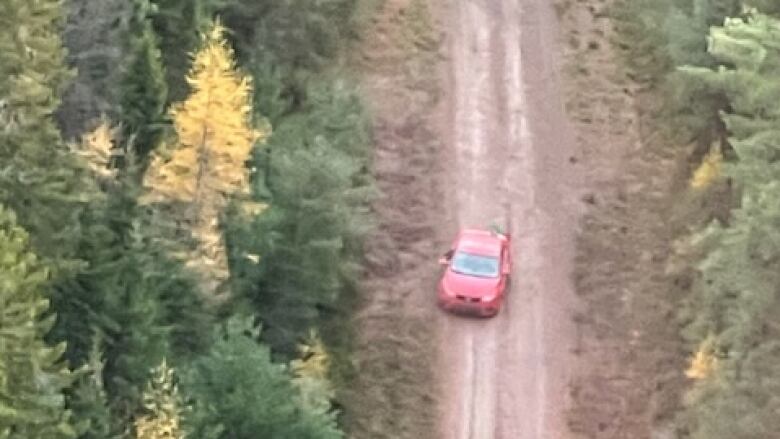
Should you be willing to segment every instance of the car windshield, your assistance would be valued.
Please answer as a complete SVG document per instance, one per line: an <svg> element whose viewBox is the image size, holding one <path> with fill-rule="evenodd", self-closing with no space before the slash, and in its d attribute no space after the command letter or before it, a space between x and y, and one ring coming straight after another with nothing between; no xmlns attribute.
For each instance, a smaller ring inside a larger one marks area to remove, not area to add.
<svg viewBox="0 0 780 439"><path fill-rule="evenodd" d="M499 276L499 262L497 257L477 255L464 252L456 252L452 259L451 266L453 271L463 274L473 276L490 278Z"/></svg>

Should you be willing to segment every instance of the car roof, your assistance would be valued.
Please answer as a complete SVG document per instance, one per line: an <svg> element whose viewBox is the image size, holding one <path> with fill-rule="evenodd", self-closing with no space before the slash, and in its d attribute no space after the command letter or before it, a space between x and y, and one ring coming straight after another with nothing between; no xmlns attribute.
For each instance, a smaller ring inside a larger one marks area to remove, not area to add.
<svg viewBox="0 0 780 439"><path fill-rule="evenodd" d="M470 253L484 255L496 256L500 255L502 244L504 240L502 236L490 231L478 229L465 229L460 232L458 240L458 249Z"/></svg>

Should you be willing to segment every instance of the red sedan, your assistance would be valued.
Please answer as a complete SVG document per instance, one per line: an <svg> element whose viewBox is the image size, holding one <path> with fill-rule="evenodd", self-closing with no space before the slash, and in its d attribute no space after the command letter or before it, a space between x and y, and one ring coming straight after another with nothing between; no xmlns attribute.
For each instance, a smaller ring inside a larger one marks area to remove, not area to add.
<svg viewBox="0 0 780 439"><path fill-rule="evenodd" d="M511 269L510 235L484 230L466 229L459 233L450 250L438 261L446 267L438 288L438 302L444 309L473 313L483 316L494 316L499 312L509 281Z"/></svg>

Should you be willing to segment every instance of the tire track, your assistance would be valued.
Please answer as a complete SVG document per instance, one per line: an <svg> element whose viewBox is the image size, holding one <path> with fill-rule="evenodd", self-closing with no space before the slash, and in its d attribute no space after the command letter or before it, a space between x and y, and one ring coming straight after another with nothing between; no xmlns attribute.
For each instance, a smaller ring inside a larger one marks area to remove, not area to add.
<svg viewBox="0 0 780 439"><path fill-rule="evenodd" d="M514 263L512 289L508 294L504 310L493 320L477 320L442 314L439 321L443 337L439 354L443 396L441 436L447 439L560 439L566 437L563 419L567 376L566 368L573 331L570 319L574 298L569 277L576 217L573 200L577 198L576 179L559 165L568 162L572 142L568 141L564 114L557 91L550 36L555 24L551 6L543 0L451 0L449 49L451 90L448 128L453 160L449 176L454 193L448 207L455 215L458 227L484 227L494 220L503 220L505 206L512 204L515 215L511 220Z"/></svg>

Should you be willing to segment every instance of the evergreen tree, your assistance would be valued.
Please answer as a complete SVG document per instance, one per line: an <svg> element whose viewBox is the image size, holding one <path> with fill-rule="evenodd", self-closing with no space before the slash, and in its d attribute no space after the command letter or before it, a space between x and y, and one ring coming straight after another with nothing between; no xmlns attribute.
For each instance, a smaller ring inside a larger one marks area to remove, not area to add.
<svg viewBox="0 0 780 439"><path fill-rule="evenodd" d="M33 246L39 255L60 268L72 270L78 268L72 264L76 254L79 237L79 216L87 202L94 194L94 188L84 179L75 160L63 146L52 116L59 102L60 91L69 75L63 64L63 51L59 37L61 19L60 0L44 0L32 2L25 0L7 0L0 3L0 122L0 202L16 212L20 224L30 233Z"/></svg>
<svg viewBox="0 0 780 439"><path fill-rule="evenodd" d="M141 160L145 159L148 153L154 149L160 141L163 128L164 111L167 98L167 85L165 81L165 74L157 39L152 28L150 15L153 11L153 5L147 0L136 0L134 17L130 32L130 61L122 80L121 105L121 119L126 131L133 139L132 145Z"/></svg>
<svg viewBox="0 0 780 439"><path fill-rule="evenodd" d="M160 38L160 44L169 92L169 102L181 101L188 95L189 87L185 80L190 62L189 55L197 50L200 40L200 35L207 31L212 21L213 15L224 0L155 0L157 11L152 19L155 32Z"/></svg>
<svg viewBox="0 0 780 439"><path fill-rule="evenodd" d="M270 207L251 223L243 227L236 224L232 232L232 273L243 296L253 301L266 329L264 335L274 348L292 357L297 343L308 334L310 328L326 323L328 319L342 320L343 301L354 285L362 235L368 230L368 203L374 192L367 174L367 128L360 103L353 91L341 84L312 86L306 112L284 118L269 139L270 156L259 150L255 156L254 167L258 170L254 187L271 188ZM262 255L258 265L240 256L246 254ZM261 189L254 194L262 201L265 190ZM332 334L322 332L328 343Z"/></svg>
<svg viewBox="0 0 780 439"><path fill-rule="evenodd" d="M617 45L630 48L625 59L632 68L632 75L647 83L660 86L664 99L664 115L675 123L669 124L686 143L691 139L697 139L703 147L707 147L721 136L723 128L718 117L718 111L726 107L727 103L722 94L684 75L679 75L676 68L683 65L710 67L716 65L716 61L706 49L707 32L711 26L721 24L724 18L739 14L742 0L618 0L614 15L620 38Z"/></svg>
<svg viewBox="0 0 780 439"><path fill-rule="evenodd" d="M116 424L109 407L109 401L103 383L103 372L104 362L101 351L102 347L98 337L96 337L87 363L88 371L77 383L69 399L68 405L73 412L74 419L78 421L77 427L79 439L117 439L121 437L117 432Z"/></svg>
<svg viewBox="0 0 780 439"><path fill-rule="evenodd" d="M315 2L304 0L283 0L272 2L260 2L249 0L228 0L220 13L231 33L240 63L252 72L255 81L255 103L274 124L278 121L278 117L298 111L306 100L309 82L316 80L319 73L337 58L339 52L355 34L354 15L357 8L357 0L327 0Z"/></svg>
<svg viewBox="0 0 780 439"><path fill-rule="evenodd" d="M93 132L84 136L81 143L70 148L81 157L106 196L92 203L90 211L81 217L82 234L80 254L89 266L73 277L56 285L54 299L60 318L53 334L54 339L68 341L68 357L74 365L86 362L96 333L104 337L104 348L107 358L104 373L109 402L119 417L128 418L140 402L140 391L146 381L146 372L168 355L187 356L203 350L210 318L203 308L195 282L178 262L171 260L165 243L151 237L161 235L157 230L157 222L139 207L135 201L140 192L138 171L132 152L125 157L126 166L120 170L110 165L123 149L116 146L116 130L104 123Z"/></svg>
<svg viewBox="0 0 780 439"><path fill-rule="evenodd" d="M253 327L250 319L231 318L223 328L216 331L213 347L209 354L195 361L183 382L195 401L192 416L192 436L225 439L285 438L310 439L341 438L343 434L336 429L334 413L312 409L304 403L286 367L272 362L269 348L257 342L259 330ZM327 395L321 395L319 400L327 405Z"/></svg>
<svg viewBox="0 0 780 439"><path fill-rule="evenodd" d="M132 13L132 2L125 0L62 0L61 4L67 17L62 34L65 46L67 50L66 63L74 69L75 73L64 92L62 105L57 109L56 118L64 138L68 140L74 139L91 128L95 121L104 116L117 119L119 111L119 96L116 85L120 82L122 75L121 65L128 55L125 40L128 29L129 18Z"/></svg>
<svg viewBox="0 0 780 439"><path fill-rule="evenodd" d="M72 384L73 376L61 359L65 348L63 344L50 346L45 343L44 338L54 323L54 315L48 315L49 301L41 294L47 275L29 248L27 234L17 226L13 213L0 206L0 272L4 273L0 287L0 437L11 439L48 438L73 438L75 433L70 423L70 414L65 409L64 391Z"/></svg>
<svg viewBox="0 0 780 439"><path fill-rule="evenodd" d="M734 180L741 193L741 202L726 227L715 223L699 237L708 254L699 267L702 276L688 310L689 321L685 334L694 344L712 338L712 349L718 356L713 372L697 382L689 396L684 420L693 439L742 439L773 436L780 427L780 401L776 397L780 389L780 369L776 366L780 360L780 331L775 322L780 303L777 285L780 285L780 167L775 160L779 153L780 91L780 20L754 12L742 18L726 19L724 26L711 29L708 50L722 65L714 69L689 67L682 72L728 98L729 111L722 114L737 160L725 164L722 171Z"/></svg>
<svg viewBox="0 0 780 439"><path fill-rule="evenodd" d="M184 434L182 424L183 413L177 386L174 381L174 370L163 361L161 365L153 370L153 376L147 385L144 395L144 408L146 413L135 420L135 439L184 439Z"/></svg>
<svg viewBox="0 0 780 439"><path fill-rule="evenodd" d="M96 331L105 335L105 353L107 358L104 375L110 402L117 415L125 419L134 412L141 399L141 390L147 378L147 371L164 358L172 356L187 358L206 349L210 316L204 308L194 280L186 273L181 265L169 259L167 249L148 236L154 226L137 215L130 230L119 236L114 235L111 245L92 255L95 259L94 267L80 275L66 289L72 293L60 306L71 318L62 320L58 328L58 335L79 344L81 349L74 348L69 355L75 361L83 361L85 344Z"/></svg>
<svg viewBox="0 0 780 439"><path fill-rule="evenodd" d="M258 56L268 56L267 60L294 70L303 69L314 71L323 67L327 61L335 57L344 40L354 34L353 15L357 5L357 0L326 0L315 2L304 0L281 0L273 2L258 2L250 0L230 0L222 10L227 26L234 31L238 53L242 60L249 61Z"/></svg>

